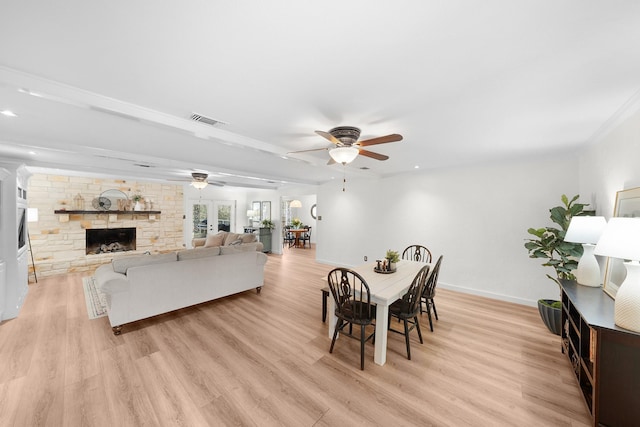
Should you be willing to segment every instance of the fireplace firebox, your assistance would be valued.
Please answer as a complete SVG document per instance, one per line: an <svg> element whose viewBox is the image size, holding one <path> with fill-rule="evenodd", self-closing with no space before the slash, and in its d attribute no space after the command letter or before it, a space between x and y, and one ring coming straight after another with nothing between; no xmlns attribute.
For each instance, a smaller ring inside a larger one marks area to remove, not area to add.
<svg viewBox="0 0 640 427"><path fill-rule="evenodd" d="M115 252L130 251L136 249L136 227L128 228L91 229L86 229L86 254L97 254Z"/></svg>

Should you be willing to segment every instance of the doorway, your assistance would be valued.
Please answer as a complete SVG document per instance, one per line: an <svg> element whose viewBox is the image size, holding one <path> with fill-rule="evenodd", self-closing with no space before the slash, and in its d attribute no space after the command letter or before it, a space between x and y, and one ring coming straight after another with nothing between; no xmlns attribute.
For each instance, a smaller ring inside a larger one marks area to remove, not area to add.
<svg viewBox="0 0 640 427"><path fill-rule="evenodd" d="M201 200L190 200L189 205L187 223L189 232L187 238L188 243L195 238L202 238L206 237L208 233L216 233L220 231L228 231L235 230L235 224L236 200Z"/></svg>

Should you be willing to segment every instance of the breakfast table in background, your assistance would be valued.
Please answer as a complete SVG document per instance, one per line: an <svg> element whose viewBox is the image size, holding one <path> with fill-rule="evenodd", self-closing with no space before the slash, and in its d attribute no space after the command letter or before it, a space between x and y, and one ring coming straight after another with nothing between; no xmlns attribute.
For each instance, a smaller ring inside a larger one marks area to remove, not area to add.
<svg viewBox="0 0 640 427"><path fill-rule="evenodd" d="M376 321L374 362L379 365L384 365L386 361L388 322L388 309L391 304L406 293L417 273L426 265L432 265L421 262L406 260L400 260L396 265L395 273L384 274L374 272L375 263L369 263L351 269L362 276L368 285L370 290L371 302L376 304ZM335 308L335 302L332 296L329 296L329 309L328 332L329 338L333 337L336 323Z"/></svg>
<svg viewBox="0 0 640 427"><path fill-rule="evenodd" d="M300 247L301 236L305 233L309 231L307 228L303 228L297 229L293 228L287 230L295 235L295 247L299 248Z"/></svg>

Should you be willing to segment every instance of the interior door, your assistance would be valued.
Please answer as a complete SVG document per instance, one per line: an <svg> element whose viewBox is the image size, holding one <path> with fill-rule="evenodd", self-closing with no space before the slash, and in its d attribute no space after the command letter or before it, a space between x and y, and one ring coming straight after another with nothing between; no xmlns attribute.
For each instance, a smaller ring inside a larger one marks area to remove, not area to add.
<svg viewBox="0 0 640 427"><path fill-rule="evenodd" d="M216 200L191 200L187 221L190 236L186 236L189 244L193 238L199 238L206 237L208 233L216 233L219 231L235 231L235 222L236 200L230 200L222 201Z"/></svg>

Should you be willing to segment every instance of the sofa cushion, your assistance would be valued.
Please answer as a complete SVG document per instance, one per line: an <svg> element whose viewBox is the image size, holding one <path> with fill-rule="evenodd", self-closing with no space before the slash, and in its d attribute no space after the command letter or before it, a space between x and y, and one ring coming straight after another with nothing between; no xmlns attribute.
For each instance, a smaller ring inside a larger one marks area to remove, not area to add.
<svg viewBox="0 0 640 427"><path fill-rule="evenodd" d="M190 249L178 251L177 256L178 261L183 261L185 260L202 258L220 255L220 246L205 248L194 249Z"/></svg>
<svg viewBox="0 0 640 427"><path fill-rule="evenodd" d="M229 246L233 246L240 245L243 243L242 239L238 239L234 241L229 244Z"/></svg>
<svg viewBox="0 0 640 427"><path fill-rule="evenodd" d="M118 273L126 274L129 268L133 267L177 261L177 255L174 251L166 254L148 255L128 256L120 258L115 258L112 262L113 270Z"/></svg>
<svg viewBox="0 0 640 427"><path fill-rule="evenodd" d="M224 244L225 238L228 233L226 232L220 232L216 234L211 234L207 235L206 240L204 246L205 248L210 247L222 246Z"/></svg>
<svg viewBox="0 0 640 427"><path fill-rule="evenodd" d="M240 235L240 234L237 233L227 232L225 239L224 237L224 242L223 246L228 246L234 241L239 239Z"/></svg>
<svg viewBox="0 0 640 427"><path fill-rule="evenodd" d="M251 233L245 233L239 236L242 241L242 243L251 243L257 241L257 238L255 234Z"/></svg>
<svg viewBox="0 0 640 427"><path fill-rule="evenodd" d="M261 251L263 248L263 244L260 242L253 242L255 243L250 243L232 246L224 246L220 248L220 255L227 255L236 253L257 251Z"/></svg>

